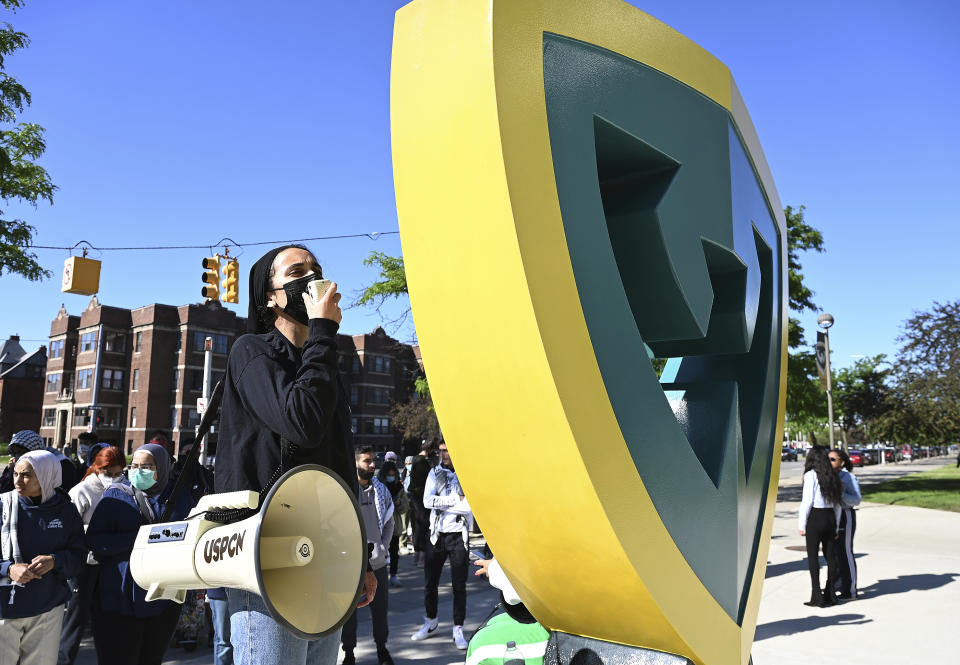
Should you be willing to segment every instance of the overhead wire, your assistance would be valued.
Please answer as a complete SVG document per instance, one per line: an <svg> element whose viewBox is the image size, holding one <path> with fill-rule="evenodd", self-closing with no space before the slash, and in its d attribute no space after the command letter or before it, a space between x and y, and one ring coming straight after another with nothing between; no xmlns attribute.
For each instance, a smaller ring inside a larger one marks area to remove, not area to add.
<svg viewBox="0 0 960 665"><path fill-rule="evenodd" d="M212 247L221 246L222 242L200 245L150 246L108 247L98 247L86 240L82 240L71 246L29 245L30 249L64 250L71 251L83 245L97 251L150 251L208 249ZM308 238L262 241L240 243L227 238L220 240L230 240L229 246L244 247L316 241L367 237L372 240L377 240L380 236L399 234L399 231L389 231L385 232L377 232L323 236Z"/></svg>

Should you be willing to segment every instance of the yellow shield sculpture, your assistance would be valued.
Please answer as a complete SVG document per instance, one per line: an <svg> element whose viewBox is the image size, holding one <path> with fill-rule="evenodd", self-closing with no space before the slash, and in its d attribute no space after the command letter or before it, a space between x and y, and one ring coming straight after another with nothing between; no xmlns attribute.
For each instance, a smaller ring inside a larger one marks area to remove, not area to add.
<svg viewBox="0 0 960 665"><path fill-rule="evenodd" d="M548 628L590 638L673 653L707 665L738 665L749 661L776 497L786 369L786 231L780 202L749 117L727 67L677 32L619 0L417 0L397 12L392 65L392 134L397 204L413 314L440 422L470 502L498 559L531 612ZM658 378L647 354L672 359Z"/></svg>

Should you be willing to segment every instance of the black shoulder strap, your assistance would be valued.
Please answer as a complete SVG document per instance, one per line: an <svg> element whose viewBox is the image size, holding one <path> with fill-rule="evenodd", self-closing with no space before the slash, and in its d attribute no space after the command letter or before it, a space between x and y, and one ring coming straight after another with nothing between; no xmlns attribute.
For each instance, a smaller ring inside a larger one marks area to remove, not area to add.
<svg viewBox="0 0 960 665"><path fill-rule="evenodd" d="M220 407L223 391L222 381L218 381L211 394L205 411L200 423L194 444L187 456L172 492L167 498L160 522L165 522L169 521L178 496L184 487L191 481L198 464L202 443L209 431Z"/></svg>

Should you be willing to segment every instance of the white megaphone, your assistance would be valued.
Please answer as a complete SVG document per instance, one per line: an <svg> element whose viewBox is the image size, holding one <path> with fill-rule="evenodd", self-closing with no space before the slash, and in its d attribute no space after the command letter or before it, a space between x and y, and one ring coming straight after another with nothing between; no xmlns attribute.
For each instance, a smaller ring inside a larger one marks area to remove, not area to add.
<svg viewBox="0 0 960 665"><path fill-rule="evenodd" d="M258 513L246 519L226 525L202 519L207 510L258 507L257 492L236 492L204 496L186 520L141 526L129 562L135 582L147 591L146 600L168 599L183 602L187 590L220 587L240 588L260 595L275 620L302 639L316 639L341 627L359 601L366 567L366 538L359 507L353 493L337 475L320 465L303 465L286 472L269 491Z"/></svg>

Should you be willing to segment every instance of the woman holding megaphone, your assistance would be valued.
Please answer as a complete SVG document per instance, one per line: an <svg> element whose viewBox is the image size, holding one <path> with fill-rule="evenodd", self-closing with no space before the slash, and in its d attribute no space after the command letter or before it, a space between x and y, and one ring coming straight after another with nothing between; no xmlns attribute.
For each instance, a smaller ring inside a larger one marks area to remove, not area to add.
<svg viewBox="0 0 960 665"><path fill-rule="evenodd" d="M356 495L357 481L352 440L350 412L338 370L337 333L342 316L336 284L322 280L322 270L314 255L302 245L289 245L270 250L253 265L250 272L248 333L237 340L230 351L224 382L215 476L215 493L251 490L262 494L281 473L301 464L319 464L333 471ZM247 590L227 588L234 662L240 665L283 663L293 665L335 665L340 641L339 625L318 640L307 640L291 633L273 618L260 596ZM364 578L365 606L376 593L376 577L369 571Z"/></svg>

